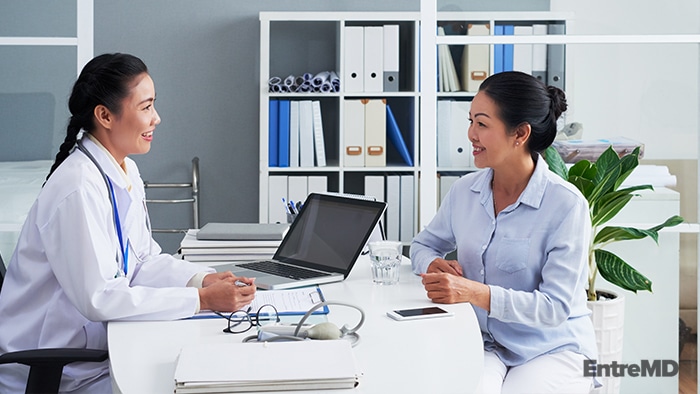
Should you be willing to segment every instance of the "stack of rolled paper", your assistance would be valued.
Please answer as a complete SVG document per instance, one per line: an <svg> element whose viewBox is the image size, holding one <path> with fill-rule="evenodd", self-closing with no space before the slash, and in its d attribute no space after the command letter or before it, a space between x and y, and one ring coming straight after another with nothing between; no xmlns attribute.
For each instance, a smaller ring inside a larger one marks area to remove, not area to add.
<svg viewBox="0 0 700 394"><path fill-rule="evenodd" d="M298 93L301 92L313 92L317 93L336 92L340 92L340 81L335 71L323 71L316 74L306 73L300 76L290 75L283 79L277 76L270 78L268 82L269 88L269 92L275 93L290 92Z"/></svg>

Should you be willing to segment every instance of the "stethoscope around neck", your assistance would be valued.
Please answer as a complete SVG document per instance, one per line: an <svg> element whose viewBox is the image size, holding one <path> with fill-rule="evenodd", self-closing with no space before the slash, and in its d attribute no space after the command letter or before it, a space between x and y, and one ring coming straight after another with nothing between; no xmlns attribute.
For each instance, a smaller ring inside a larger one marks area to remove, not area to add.
<svg viewBox="0 0 700 394"><path fill-rule="evenodd" d="M114 189L111 181L95 158L84 146L81 138L77 142L77 148L89 158L96 166L104 180L109 192L109 197L112 208L113 218L117 235L118 237L120 249L117 254L117 262L119 262L119 252L121 253L121 270L126 277L128 270L129 241L124 239L122 232L122 227L120 222Z"/></svg>

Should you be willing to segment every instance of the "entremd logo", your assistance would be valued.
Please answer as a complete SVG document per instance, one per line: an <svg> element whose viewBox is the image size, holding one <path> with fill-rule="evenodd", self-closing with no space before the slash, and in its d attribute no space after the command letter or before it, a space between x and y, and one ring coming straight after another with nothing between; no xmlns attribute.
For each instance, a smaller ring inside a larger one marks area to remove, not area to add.
<svg viewBox="0 0 700 394"><path fill-rule="evenodd" d="M656 377L669 377L677 375L679 371L679 364L673 360L641 360L641 364L618 364L615 360L610 364L598 364L596 360L583 360L584 377L621 377L625 376L636 377L642 376L643 377L649 376Z"/></svg>

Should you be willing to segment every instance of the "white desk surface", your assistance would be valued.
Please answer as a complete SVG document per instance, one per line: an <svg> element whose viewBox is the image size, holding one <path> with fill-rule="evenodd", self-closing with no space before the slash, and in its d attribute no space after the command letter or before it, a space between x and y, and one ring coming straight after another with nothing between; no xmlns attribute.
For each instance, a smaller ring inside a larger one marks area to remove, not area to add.
<svg viewBox="0 0 700 394"><path fill-rule="evenodd" d="M363 374L357 387L347 392L370 393L442 393L451 392L470 393L476 390L483 367L483 346L477 319L470 304L440 305L456 314L452 317L412 321L394 321L385 315L388 310L434 305L426 296L419 277L412 273L407 258L402 264L399 284L391 286L376 285L372 282L368 257L361 256L346 281L321 286L326 299L356 304L365 311L365 322L358 332L361 337L359 344L353 348L359 369ZM226 325L224 319L191 319L186 320L159 322L109 322L108 335L111 370L114 385L124 394L139 393L174 393L174 373L176 358L182 346L190 344L238 342L250 333L234 335L221 332ZM351 308L331 305L327 320L339 326L346 324L351 327L358 322L359 314ZM246 362L231 355L231 368L238 362Z"/></svg>

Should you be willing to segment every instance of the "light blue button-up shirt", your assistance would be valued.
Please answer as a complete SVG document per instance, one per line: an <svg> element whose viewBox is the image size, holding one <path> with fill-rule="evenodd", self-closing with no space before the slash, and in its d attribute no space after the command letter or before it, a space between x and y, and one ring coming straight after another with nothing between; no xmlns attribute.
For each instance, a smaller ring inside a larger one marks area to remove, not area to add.
<svg viewBox="0 0 700 394"><path fill-rule="evenodd" d="M435 258L441 258L456 249L459 263L466 278L490 285L490 313L478 307L474 308L481 328L485 349L496 353L507 366L519 365L543 354L570 350L595 360L597 353L594 332L586 302L587 277L588 273L587 256L591 227L587 202L576 188L550 171L543 158L539 157L534 172L527 186L516 202L506 208L494 217L492 185L493 169L487 169L463 176L452 186L432 221L415 237L411 246L411 257L414 273L424 273Z"/></svg>

